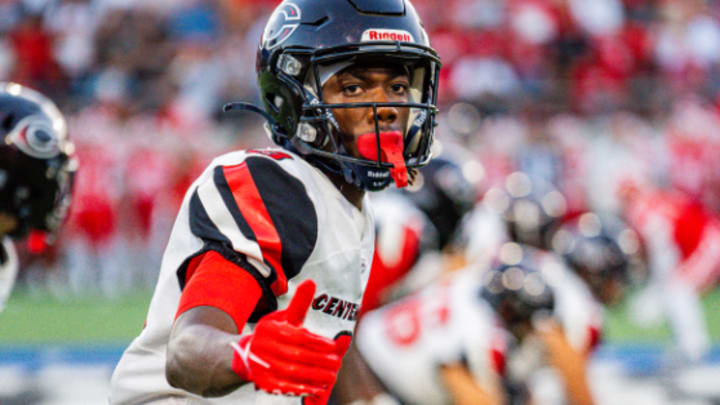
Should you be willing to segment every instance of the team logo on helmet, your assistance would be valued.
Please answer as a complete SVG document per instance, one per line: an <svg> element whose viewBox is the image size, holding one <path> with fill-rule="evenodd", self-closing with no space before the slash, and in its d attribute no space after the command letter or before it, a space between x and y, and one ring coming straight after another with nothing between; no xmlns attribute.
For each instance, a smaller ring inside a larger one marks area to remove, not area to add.
<svg viewBox="0 0 720 405"><path fill-rule="evenodd" d="M270 49L277 47L289 38L299 26L301 18L301 11L299 7L293 3L285 2L277 8L270 18L262 37L263 48Z"/></svg>
<svg viewBox="0 0 720 405"><path fill-rule="evenodd" d="M25 153L30 156L37 158L50 158L60 154L60 144L59 139L49 122L41 116L28 116L19 122L12 133L8 135L8 141L12 143Z"/></svg>

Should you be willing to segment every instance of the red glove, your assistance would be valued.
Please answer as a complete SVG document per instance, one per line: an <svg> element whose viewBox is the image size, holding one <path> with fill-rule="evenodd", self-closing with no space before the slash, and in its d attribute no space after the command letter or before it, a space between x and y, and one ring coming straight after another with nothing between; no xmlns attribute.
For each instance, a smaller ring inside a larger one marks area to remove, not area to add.
<svg viewBox="0 0 720 405"><path fill-rule="evenodd" d="M335 380L333 382L322 394L314 396L309 397L302 403L305 405L325 405L328 403L330 396ZM341 360L348 349L351 343L351 336L347 335L340 335L335 341L336 347L335 352ZM335 376L337 378L337 370Z"/></svg>
<svg viewBox="0 0 720 405"><path fill-rule="evenodd" d="M312 280L305 280L298 288L288 307L284 310L274 312L263 317L259 320L253 333L242 336L239 342L233 345L235 350L232 365L234 372L244 380L253 382L258 389L277 394L314 396L318 400L327 396L335 381L346 347L338 347L335 341L312 333L301 326L314 297L315 285Z"/></svg>

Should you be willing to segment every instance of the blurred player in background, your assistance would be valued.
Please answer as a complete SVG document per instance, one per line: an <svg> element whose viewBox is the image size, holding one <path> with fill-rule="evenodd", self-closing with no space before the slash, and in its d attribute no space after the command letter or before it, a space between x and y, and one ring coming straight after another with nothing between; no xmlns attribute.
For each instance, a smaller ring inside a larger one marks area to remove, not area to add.
<svg viewBox="0 0 720 405"><path fill-rule="evenodd" d="M517 397L505 388L515 389L516 385L507 383L505 360L511 347L538 332L537 325L545 323L548 328L552 323L548 318L553 308L553 293L538 270L527 266L531 261L510 265L499 260L489 268L480 270L476 266L460 270L415 293L387 306L371 312L359 322L356 350L350 352L347 359L354 367L343 368L342 373L353 373L353 378L342 376L335 396L340 404L356 403L371 404L395 403L430 404L504 404Z"/></svg>
<svg viewBox="0 0 720 405"><path fill-rule="evenodd" d="M526 173L517 171L507 175L501 185L489 188L463 223L461 236L466 262L488 264L502 244L509 241L527 244L545 250L549 249L548 236L553 229L567 213L567 204L563 195L547 181L531 177Z"/></svg>
<svg viewBox="0 0 720 405"><path fill-rule="evenodd" d="M459 158L455 158L448 154L437 157L425 167L421 169L417 184L405 191L409 198L419 209L425 213L437 231L438 239L438 246L440 250L451 249L462 219L474 206L477 187L463 171L462 162Z"/></svg>
<svg viewBox="0 0 720 405"><path fill-rule="evenodd" d="M504 248L508 249L506 242L510 241L532 245L556 263L548 269L560 269L548 275L549 282L563 291L575 291L591 308L613 305L620 301L633 277L638 278L643 268L640 236L618 217L610 214L598 214L591 212L567 213L564 196L548 184L532 178L519 171L507 177L503 188L496 187L489 189L462 227L467 260L472 263L487 264L488 260ZM584 319L580 324L588 324L588 330L579 328L578 348L595 347L600 336L602 321L601 311L584 312L569 304L565 310L571 318ZM558 298L558 308L564 307L562 298Z"/></svg>
<svg viewBox="0 0 720 405"><path fill-rule="evenodd" d="M325 404L351 337L370 268L374 239L374 224L366 191L379 191L394 183L398 187L408 186L411 170L428 162L434 127L436 91L440 62L411 4L404 0L369 2L301 0L279 4L263 32L257 58L258 83L265 110L242 104L233 105L265 115L272 140L284 149L240 150L216 158L188 190L166 249L145 329L131 344L119 362L112 379L111 402L115 404L164 403L215 403L253 404L267 392L282 394L273 400L289 404Z"/></svg>
<svg viewBox="0 0 720 405"><path fill-rule="evenodd" d="M31 232L35 232L40 243L52 242L56 232L65 219L70 205L73 179L78 164L74 157L74 148L67 135L67 129L64 117L52 101L36 91L13 82L0 82L0 310L2 310L11 292L18 270L18 259L11 240L21 241Z"/></svg>
<svg viewBox="0 0 720 405"><path fill-rule="evenodd" d="M448 157L441 155L419 170L412 185L401 192L391 190L373 195L373 207L376 219L376 236L375 249L370 277L363 299L361 314L374 309L393 298L412 292L436 279L446 269L453 267L453 256L456 252L456 238L463 217L474 205L476 187L465 175L459 163Z"/></svg>
<svg viewBox="0 0 720 405"><path fill-rule="evenodd" d="M522 340L518 348L508 355L508 378L510 382L536 399L538 403L546 404L567 402L575 405L595 403L589 387L586 374L591 352L597 347L602 328L602 308L583 281L555 254L526 245L510 242L502 245L497 252L499 260L510 265L523 265L536 269L551 289L554 297L553 321L536 324L536 333L530 337Z"/></svg>
<svg viewBox="0 0 720 405"><path fill-rule="evenodd" d="M720 273L720 219L697 200L680 191L661 190L647 184L625 183L621 190L624 211L629 222L638 232L647 251L649 274L648 286L638 294L632 303L631 312L638 324L647 325L661 321L664 311L677 342L681 361L698 361L710 350L710 338L700 301L701 294L716 286Z"/></svg>
<svg viewBox="0 0 720 405"><path fill-rule="evenodd" d="M544 263L541 267L543 273L556 292L556 315L570 344L569 353L578 358L586 357L598 346L603 330L603 306L618 304L631 280L631 270L642 268L639 236L618 218L607 214L600 215L588 212L566 215L564 197L556 190L520 172L509 175L503 187L490 188L466 222L463 230L466 247L466 257L469 262L485 266L493 256L519 257L521 251L532 251L527 247L521 248L511 241L530 243L538 249L532 253ZM542 382L535 385L541 389L552 385Z"/></svg>
<svg viewBox="0 0 720 405"><path fill-rule="evenodd" d="M596 300L606 306L611 306L620 302L624 297L628 286L643 274L644 268L640 240L636 232L619 218L609 214L598 214L591 212L586 212L565 220L556 227L549 236L550 240L549 245L553 252L562 257L571 270L581 278L589 288Z"/></svg>

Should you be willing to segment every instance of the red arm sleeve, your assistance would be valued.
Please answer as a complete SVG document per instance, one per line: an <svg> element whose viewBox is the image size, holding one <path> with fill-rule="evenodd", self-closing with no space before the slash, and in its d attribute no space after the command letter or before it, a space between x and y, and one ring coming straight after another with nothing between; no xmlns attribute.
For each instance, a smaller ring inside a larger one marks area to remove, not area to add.
<svg viewBox="0 0 720 405"><path fill-rule="evenodd" d="M177 311L176 318L189 309L200 306L211 306L226 312L234 321L240 333L252 313L262 295L262 290L256 279L242 268L226 259L215 251L209 251L192 259L188 266L186 278L186 285L182 293Z"/></svg>

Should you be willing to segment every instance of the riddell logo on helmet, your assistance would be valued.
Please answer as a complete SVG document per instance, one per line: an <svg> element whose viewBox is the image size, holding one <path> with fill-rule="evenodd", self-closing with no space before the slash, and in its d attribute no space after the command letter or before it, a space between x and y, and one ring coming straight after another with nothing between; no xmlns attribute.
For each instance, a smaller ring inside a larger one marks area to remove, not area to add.
<svg viewBox="0 0 720 405"><path fill-rule="evenodd" d="M410 42L414 42L413 36L408 32L404 30L384 29L368 29L363 33L362 38L362 42L373 41L391 41Z"/></svg>

